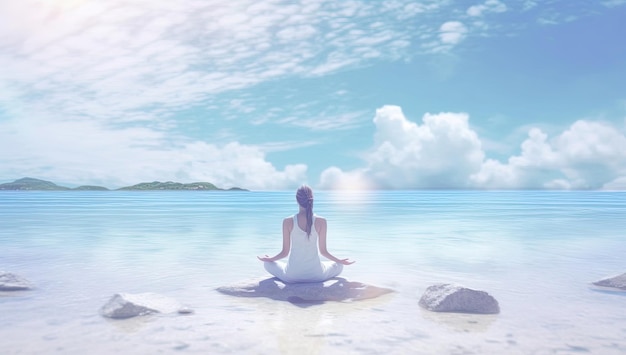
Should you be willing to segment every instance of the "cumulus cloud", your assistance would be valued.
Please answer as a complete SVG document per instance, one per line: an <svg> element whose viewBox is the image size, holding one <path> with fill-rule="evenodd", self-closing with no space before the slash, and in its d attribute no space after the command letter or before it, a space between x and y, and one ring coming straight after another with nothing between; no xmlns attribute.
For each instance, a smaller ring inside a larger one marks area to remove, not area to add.
<svg viewBox="0 0 626 355"><path fill-rule="evenodd" d="M535 128L530 130L528 137L521 145L522 152L520 156L516 156L509 158L508 164L503 164L498 161L492 159L488 159L483 163L479 172L468 177L475 187L483 188L506 189L529 188L537 187L537 183L541 183L547 179L553 183L553 186L544 186L538 185L542 188L564 186L565 182L555 178L553 169L542 167L554 167L557 162L557 157L551 146L547 142L547 135Z"/></svg>
<svg viewBox="0 0 626 355"><path fill-rule="evenodd" d="M7 177L30 175L73 180L118 185L156 178L207 180L223 185L235 184L250 188L285 188L304 177L306 165L275 167L265 158L266 149L292 145L288 142L261 142L256 147L238 143L235 125L216 129L203 141L186 137L186 126L220 127L219 120L247 119L247 123L301 126L311 131L349 129L361 124L362 113L353 109L321 109L307 117L295 109L286 114L262 114L258 102L233 99L228 94L280 79L310 78L387 61L410 60L418 47L427 52L446 52L461 43L470 33L465 23L448 20L451 13L462 16L468 6L448 1L418 3L412 0L356 1L317 0L313 1L162 1L57 1L25 0L0 2L0 173ZM404 123L398 125L386 108L374 124L381 129L362 169L352 171L328 170L324 182L349 181L362 177L361 186L433 186L434 177L439 176L441 186L451 186L459 182L446 179L445 170L455 170L424 158L421 151L445 151L446 147L434 148L447 137L436 127L444 121L451 133L458 126L473 134L462 114L426 115L420 125L403 118ZM503 3L487 0L470 12L475 15L505 10ZM393 125L409 144L406 148L394 144L396 137L382 134ZM574 168L557 183L571 183L575 176L585 181L592 179ZM400 183L388 182L387 167L401 175ZM461 141L478 154L483 154L473 144L481 142L464 137ZM475 168L475 157L458 163L468 171ZM415 178L414 158L424 165ZM565 15L586 9L572 6ZM421 136L430 130L434 143ZM622 0L606 0L605 5L620 4ZM224 144L210 142L220 134ZM338 107L336 100L329 104L324 100L323 106ZM259 174L246 170L253 165ZM405 163L409 170L399 168Z"/></svg>
<svg viewBox="0 0 626 355"><path fill-rule="evenodd" d="M521 154L509 158L507 164L488 159L483 165L480 172L471 176L470 179L476 187L487 188L524 188L528 189L537 188L594 189L617 186L626 174L626 136L610 125L594 121L578 120L562 133L553 139L548 139L548 135L536 128L530 130L528 137L521 145Z"/></svg>
<svg viewBox="0 0 626 355"><path fill-rule="evenodd" d="M468 175L479 170L484 155L477 135L469 126L467 113L455 113L425 114L421 125L407 120L399 106L384 106L377 110L374 119L376 129L373 148L364 156L368 167L358 170L345 172L335 168L323 172L321 184L322 188L332 188L336 186L346 186L353 180L357 186L374 186L378 188L404 189L415 188L459 188L466 187Z"/></svg>
<svg viewBox="0 0 626 355"><path fill-rule="evenodd" d="M626 183L626 136L613 126L597 121L579 120L552 139L538 128L530 129L526 140L522 141L520 154L510 157L506 163L486 158L481 141L476 133L469 125L469 116L464 113L425 114L420 125L405 118L399 106L385 106L377 110L373 121L376 128L373 145L364 156L364 166L355 170L344 171L336 167L329 168L321 174L320 187L328 189L364 188L412 189L431 188L529 189L622 189Z"/></svg>
<svg viewBox="0 0 626 355"><path fill-rule="evenodd" d="M305 179L307 166L302 164L289 165L280 170L267 161L264 150L259 147L234 142L218 145L178 137L174 140L163 132L146 128L113 128L83 121L9 121L0 123L0 141L3 147L0 151L0 164L3 168L3 175L10 177L32 176L63 182L79 184L98 184L113 188L133 184L144 181L169 180L185 182L208 181L220 187L237 186L250 189L280 189L297 186Z"/></svg>

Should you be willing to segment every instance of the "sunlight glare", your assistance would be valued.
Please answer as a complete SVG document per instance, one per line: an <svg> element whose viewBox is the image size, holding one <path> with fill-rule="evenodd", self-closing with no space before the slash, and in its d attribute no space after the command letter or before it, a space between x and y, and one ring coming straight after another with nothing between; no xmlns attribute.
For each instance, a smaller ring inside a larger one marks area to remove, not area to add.
<svg viewBox="0 0 626 355"><path fill-rule="evenodd" d="M375 186L359 174L345 174L337 179L332 186L329 192L329 196L330 200L340 205L344 205L348 208L353 209L357 206L365 206L367 201L370 199L371 191L375 189Z"/></svg>

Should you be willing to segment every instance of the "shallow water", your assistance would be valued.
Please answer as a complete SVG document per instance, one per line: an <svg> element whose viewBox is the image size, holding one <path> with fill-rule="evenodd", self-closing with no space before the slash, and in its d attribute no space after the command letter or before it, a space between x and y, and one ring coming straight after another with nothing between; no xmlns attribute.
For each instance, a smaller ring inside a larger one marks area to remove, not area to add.
<svg viewBox="0 0 626 355"><path fill-rule="evenodd" d="M306 354L504 353L513 354L579 353L626 354L626 294L596 291L589 287L589 282L626 271L624 260L626 253L626 192L470 192L464 191L316 192L315 212L329 219L329 250L339 257L350 257L358 262L344 269L343 278L394 289L393 294L366 301L303 306L267 299L242 299L217 293L215 287L266 275L256 255L278 253L282 218L296 212L294 192L77 192L0 192L0 269L24 276L37 285L33 291L0 293L0 335L2 354L167 353L187 353ZM426 287L441 282L452 282L487 291L500 301L501 314L490 316L428 313L416 304ZM188 316L158 315L115 322L99 316L99 308L116 292L154 292L173 297L196 311Z"/></svg>

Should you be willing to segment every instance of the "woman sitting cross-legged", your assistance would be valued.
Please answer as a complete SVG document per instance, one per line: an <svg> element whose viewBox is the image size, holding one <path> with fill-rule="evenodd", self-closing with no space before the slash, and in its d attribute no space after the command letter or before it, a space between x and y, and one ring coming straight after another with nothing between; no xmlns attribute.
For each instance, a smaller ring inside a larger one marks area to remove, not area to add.
<svg viewBox="0 0 626 355"><path fill-rule="evenodd" d="M348 259L339 259L328 252L326 241L327 223L326 219L313 214L313 193L310 187L304 185L297 190L296 197L299 207L298 213L283 220L283 243L281 252L271 258L267 255L257 258L264 262L265 269L271 274L286 283L309 282L322 282L337 276L342 272L344 266L355 262ZM331 261L320 261L320 254L330 260ZM288 262L276 261L288 256Z"/></svg>

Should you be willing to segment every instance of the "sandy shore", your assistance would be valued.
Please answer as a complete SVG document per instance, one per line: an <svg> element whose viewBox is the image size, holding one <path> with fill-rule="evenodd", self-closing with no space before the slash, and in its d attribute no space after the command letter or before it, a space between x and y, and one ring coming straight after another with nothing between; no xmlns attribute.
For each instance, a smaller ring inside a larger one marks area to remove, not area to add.
<svg viewBox="0 0 626 355"><path fill-rule="evenodd" d="M407 283L381 282L380 286L393 288L396 292L373 299L350 302L327 302L323 304L300 305L263 298L240 298L221 294L215 291L216 283L167 291L170 295L190 305L195 311L190 315L154 315L122 320L110 320L99 315L98 310L110 295L99 297L74 297L55 305L42 289L0 294L2 354L34 354L51 353L74 354L104 354L123 353L146 354L164 353L321 354L460 354L505 353L509 354L578 353L618 354L626 352L626 318L622 313L624 297L587 290L583 291L588 298L597 300L593 307L581 307L579 297L572 295L571 299L550 299L542 304L540 293L521 294L491 287L504 307L500 315L480 315L433 313L420 308L417 303L421 289ZM554 309L555 303L561 303L560 308Z"/></svg>

